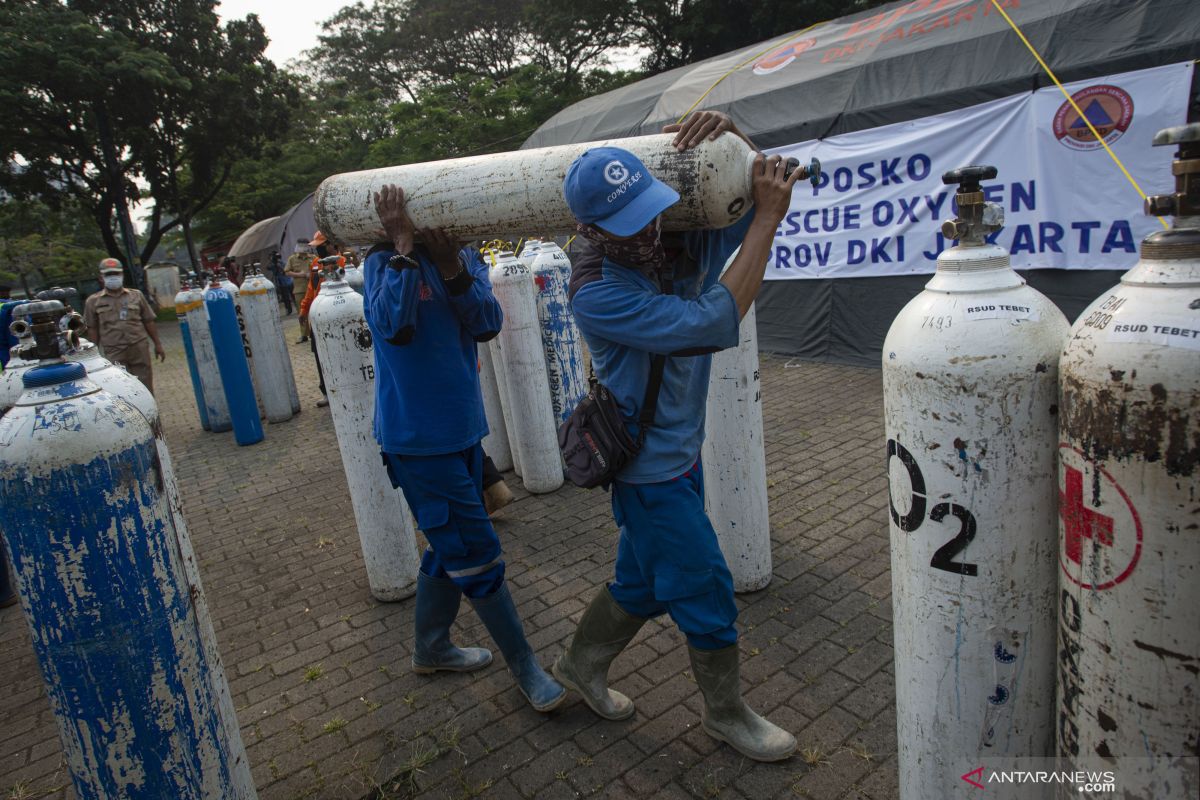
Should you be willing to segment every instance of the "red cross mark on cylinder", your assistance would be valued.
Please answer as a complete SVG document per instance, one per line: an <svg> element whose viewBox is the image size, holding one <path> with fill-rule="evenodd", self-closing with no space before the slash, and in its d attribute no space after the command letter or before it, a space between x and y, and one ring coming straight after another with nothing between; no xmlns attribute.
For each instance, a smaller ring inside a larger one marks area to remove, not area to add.
<svg viewBox="0 0 1200 800"><path fill-rule="evenodd" d="M1080 564L1082 560L1082 540L1087 537L1111 548L1113 542L1113 518L1099 513L1085 506L1083 496L1083 472L1067 465L1065 471L1065 491L1059 490L1059 513L1063 523L1064 539L1064 549L1066 557L1076 564Z"/></svg>
<svg viewBox="0 0 1200 800"><path fill-rule="evenodd" d="M1142 522L1132 500L1105 466L1107 462L1090 459L1081 450L1062 442L1059 447L1061 484L1058 494L1061 525L1060 548L1060 565L1067 579L1085 589L1102 590L1111 588L1125 581L1134 570L1140 558L1143 539Z"/></svg>

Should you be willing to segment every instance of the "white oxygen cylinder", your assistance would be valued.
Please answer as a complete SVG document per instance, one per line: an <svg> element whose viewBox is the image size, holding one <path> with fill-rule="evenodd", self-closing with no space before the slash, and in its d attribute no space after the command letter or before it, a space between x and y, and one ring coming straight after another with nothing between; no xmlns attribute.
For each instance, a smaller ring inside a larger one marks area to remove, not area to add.
<svg viewBox="0 0 1200 800"><path fill-rule="evenodd" d="M251 378L256 403L260 418L266 416L265 407L259 382L255 377L255 367L254 352L249 339L238 285L231 281L223 271L219 271L216 276L219 286L231 295L233 301L240 334Z"/></svg>
<svg viewBox="0 0 1200 800"><path fill-rule="evenodd" d="M504 313L504 324L498 337L505 376L501 386L506 385L510 411L508 432L515 459L521 468L520 476L526 489L534 494L554 491L563 484L563 471L550 402L550 393L543 356L536 304L536 294L532 273L508 251L499 253L489 273L493 291Z"/></svg>
<svg viewBox="0 0 1200 800"><path fill-rule="evenodd" d="M739 346L715 353L712 358L702 455L706 511L716 532L720 548L732 575L735 592L751 592L765 588L773 577L759 360L755 309L753 304L739 326Z"/></svg>
<svg viewBox="0 0 1200 800"><path fill-rule="evenodd" d="M362 267L357 264L352 266L347 266L344 270L344 280L354 291L361 295L363 294L364 278Z"/></svg>
<svg viewBox="0 0 1200 800"><path fill-rule="evenodd" d="M1063 770L1109 773L1084 793L1064 785L1058 797L1128 797L1176 800L1200 796L1196 754L1200 717L1200 433L1200 123L1159 131L1153 145L1180 145L1173 167L1175 194L1149 197L1147 213L1175 217L1173 226L1143 239L1139 263L1082 313L1072 329L1061 358L1059 469L1058 642L1057 742Z"/></svg>
<svg viewBox="0 0 1200 800"><path fill-rule="evenodd" d="M543 349L551 395L551 402L555 429L569 417L588 389L582 338L568 305L568 288L572 267L570 259L556 243L549 241L541 244L530 266L537 291L537 307Z"/></svg>
<svg viewBox="0 0 1200 800"><path fill-rule="evenodd" d="M103 356L96 345L85 338L80 337L78 349L66 355L65 360L83 364L91 381L110 393L127 401L143 414L156 434L160 436L159 413L154 397L141 381L127 372L123 366L113 363Z"/></svg>
<svg viewBox="0 0 1200 800"><path fill-rule="evenodd" d="M245 324L245 335L255 356L251 364L255 383L260 392L263 410L269 422L274 423L290 420L294 412L289 384L294 382L290 358L278 324L279 306L273 284L260 274L252 273L245 278L239 292L237 301L241 310L241 319Z"/></svg>
<svg viewBox="0 0 1200 800"><path fill-rule="evenodd" d="M491 348L488 342L478 347L480 385L489 432L482 442L483 449L492 460L497 469L502 472L513 468L513 462L496 371L494 367Z"/></svg>
<svg viewBox="0 0 1200 800"><path fill-rule="evenodd" d="M14 405L23 391L22 373L26 370L37 365L38 361L25 359L18 354L21 344L10 347L10 357L0 377L0 416Z"/></svg>
<svg viewBox="0 0 1200 800"><path fill-rule="evenodd" d="M232 429L232 421L216 357L204 302L204 289L197 287L189 291L186 301L179 307L185 311L198 373L210 426L211 432L224 432Z"/></svg>
<svg viewBox="0 0 1200 800"><path fill-rule="evenodd" d="M526 240L517 257L519 261L532 270L533 264L540 252L543 244L540 240L531 238Z"/></svg>
<svg viewBox="0 0 1200 800"><path fill-rule="evenodd" d="M339 174L325 179L316 190L313 209L318 228L341 243L366 246L386 239L371 199L387 183L405 187L406 209L418 229L440 227L462 240L484 238L496 230L531 230L564 232L574 230L576 222L562 198L562 184L569 165L586 150L600 146L622 147L640 158L650 173L679 192L681 199L663 213L664 230L712 229L730 226L748 211L752 204L750 168L756 153L739 137L727 134L680 153L672 145L674 134L653 135L500 153ZM641 178L639 174L618 176L614 189Z"/></svg>
<svg viewBox="0 0 1200 800"><path fill-rule="evenodd" d="M504 422L513 470L517 477L521 477L523 473L520 457L520 451L515 440L517 430L513 421L514 408L509 392L509 382L501 339L499 335L487 343L492 366L496 381L497 393L501 408L501 417Z"/></svg>
<svg viewBox="0 0 1200 800"><path fill-rule="evenodd" d="M363 298L332 272L327 274L309 310L309 320L323 368L330 409L353 508L372 596L381 601L398 601L415 594L419 561L413 519L401 493L392 487L372 432L375 409L375 373L372 336L363 316Z"/></svg>
<svg viewBox="0 0 1200 800"><path fill-rule="evenodd" d="M948 172L942 181L960 184L956 197L960 217L943 225L944 237L961 242L939 255L936 275L894 320L883 347L883 384L890 513L900 800L959 797L964 775L990 758L1002 759L1012 769L1028 758L1053 756L1055 562L1057 547L1055 464L1057 357L1069 326L1062 313L1011 269L1008 252L984 238L1003 225L1003 208L985 201L981 181L996 178L996 168L975 166ZM987 784L988 796L1018 799L1049 797L1050 783Z"/></svg>

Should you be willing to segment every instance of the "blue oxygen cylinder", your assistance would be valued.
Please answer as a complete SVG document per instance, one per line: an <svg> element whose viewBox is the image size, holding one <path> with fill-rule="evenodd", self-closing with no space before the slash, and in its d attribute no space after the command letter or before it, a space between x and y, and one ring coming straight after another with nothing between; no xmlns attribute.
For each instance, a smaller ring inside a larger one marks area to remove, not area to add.
<svg viewBox="0 0 1200 800"><path fill-rule="evenodd" d="M103 798L207 800L253 800L256 796L236 720L224 699L222 669L204 635L212 628L197 618L194 595L200 588L189 583L153 431L139 410L88 380L83 364L58 362L34 367L22 376L26 391L0 423L0 444L6 455L0 466L0 524L12 555L14 574L77 797L87 800Z"/></svg>
<svg viewBox="0 0 1200 800"><path fill-rule="evenodd" d="M10 580L9 573L9 561L3 539L4 538L0 537L0 607L4 606L14 597L15 591Z"/></svg>
<svg viewBox="0 0 1200 800"><path fill-rule="evenodd" d="M199 294L191 290L189 283L185 280L182 284L181 290L175 297L174 301L187 361L189 373L199 416L202 427L206 431L211 429L190 332L187 314L190 306L199 301Z"/></svg>
<svg viewBox="0 0 1200 800"><path fill-rule="evenodd" d="M32 303L13 327L33 336L20 355L40 362L22 375L24 391L0 424L0 527L11 555L14 578L59 731L64 756L79 800L175 798L182 800L255 800L256 794L208 614L166 449L141 410L91 380L82 362L64 362L78 348L82 319L57 301Z"/></svg>
<svg viewBox="0 0 1200 800"><path fill-rule="evenodd" d="M204 294L205 311L223 387L237 443L244 446L261 442L264 436L244 342L233 297L230 292L215 281Z"/></svg>

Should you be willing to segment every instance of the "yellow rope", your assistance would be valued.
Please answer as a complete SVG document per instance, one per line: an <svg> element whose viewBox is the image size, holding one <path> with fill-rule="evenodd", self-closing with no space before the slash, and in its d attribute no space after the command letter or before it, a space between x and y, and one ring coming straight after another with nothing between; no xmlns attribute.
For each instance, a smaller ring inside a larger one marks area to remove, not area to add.
<svg viewBox="0 0 1200 800"><path fill-rule="evenodd" d="M1120 170L1142 199L1146 200L1146 194L1125 166L1108 145L1068 92L1049 66L1016 24L1003 9L997 0L991 0L991 4L1010 26L1061 92L1073 109L1086 124L1089 130ZM1162 226L1169 229L1169 225L1163 217L1157 217Z"/></svg>
<svg viewBox="0 0 1200 800"><path fill-rule="evenodd" d="M779 48L820 25L825 24L826 21L821 21L807 27L793 34L780 42L773 44L746 60L738 64L719 77L683 114L678 120L676 124L681 123L723 80L736 71L757 60L768 53Z"/></svg>

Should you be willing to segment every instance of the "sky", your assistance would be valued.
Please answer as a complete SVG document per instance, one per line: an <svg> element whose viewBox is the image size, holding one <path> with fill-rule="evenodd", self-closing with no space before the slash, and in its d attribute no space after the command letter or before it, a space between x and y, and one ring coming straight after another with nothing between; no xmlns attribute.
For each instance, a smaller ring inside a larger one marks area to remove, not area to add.
<svg viewBox="0 0 1200 800"><path fill-rule="evenodd" d="M216 12L223 18L242 18L251 13L257 14L270 40L266 55L279 66L284 66L289 60L299 57L303 51L317 45L317 37L321 30L321 23L332 16L344 6L352 4L353 0L291 0L284 2L277 0L222 0Z"/></svg>

